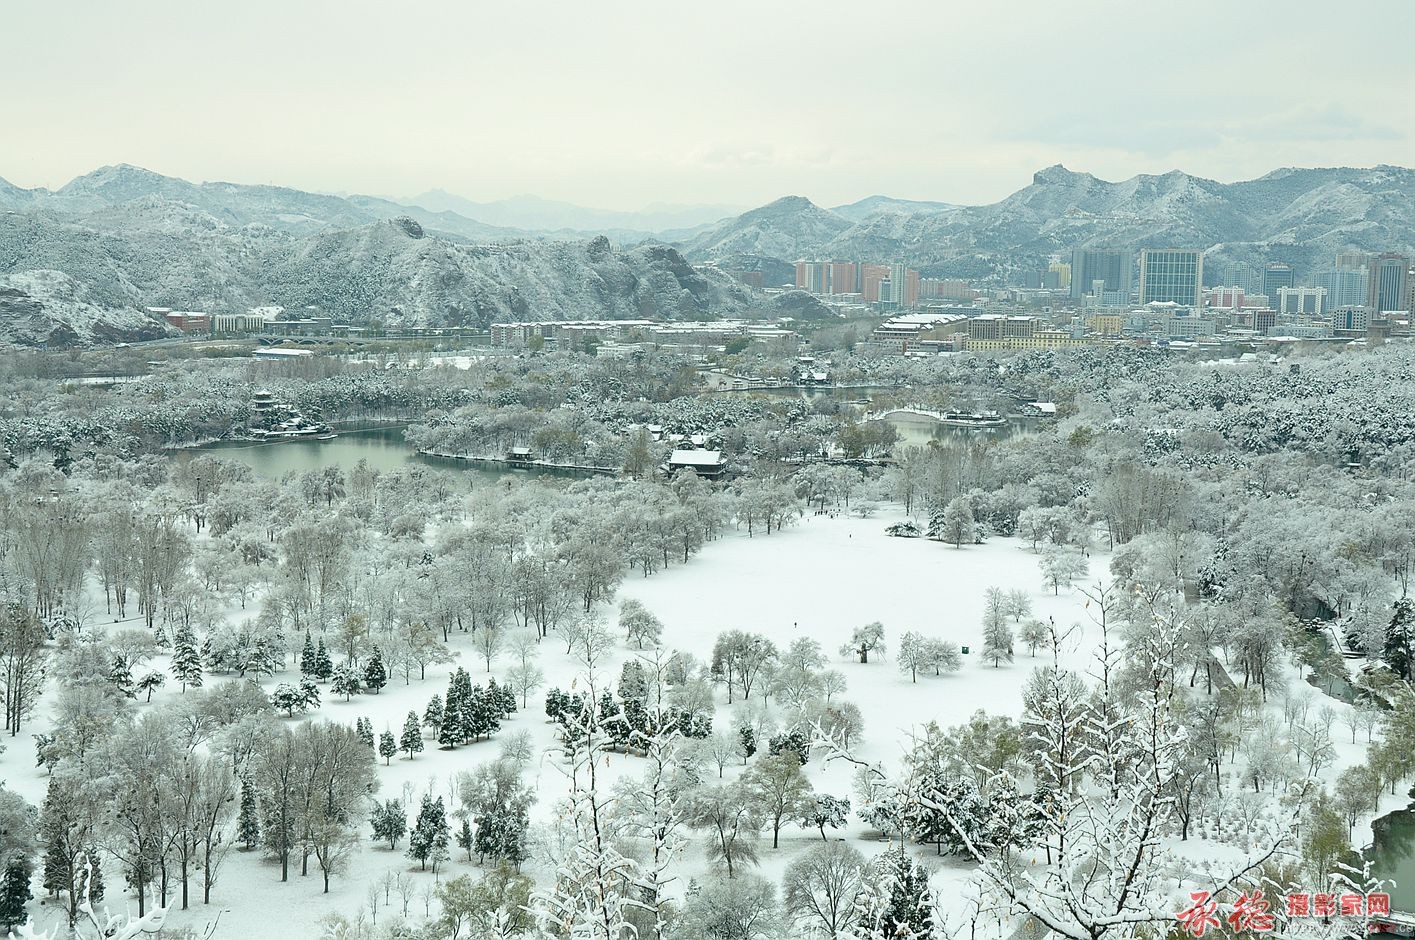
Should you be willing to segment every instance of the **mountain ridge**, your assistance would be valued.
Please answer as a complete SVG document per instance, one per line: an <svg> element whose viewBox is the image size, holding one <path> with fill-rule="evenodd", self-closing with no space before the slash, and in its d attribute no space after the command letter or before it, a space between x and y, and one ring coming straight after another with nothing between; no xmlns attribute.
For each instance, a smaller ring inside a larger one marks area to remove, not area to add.
<svg viewBox="0 0 1415 940"><path fill-rule="evenodd" d="M748 311L825 316L819 303L756 296L724 272L760 271L768 284L791 283L791 262L809 257L910 264L929 276L965 277L981 285L1002 284L1078 247L1197 247L1208 251L1206 270L1222 271L1225 264L1287 261L1304 273L1344 250L1415 252L1415 170L1393 166L1276 169L1254 180L1221 183L1175 170L1110 181L1057 164L1036 171L1029 185L992 204L962 207L875 196L832 210L793 194L699 229L654 238L553 237L485 224L445 209L410 208L380 197L328 195L275 186L191 182L120 163L77 177L57 190L23 189L0 179L0 277L59 271L69 282L45 275L10 285L9 317L26 323L22 331L0 321L0 338L53 336L70 343L99 342L135 325L130 313L148 305L221 311L268 304L315 305L340 318L422 326L479 325L498 319L734 316ZM53 313L50 331L40 319L48 308Z"/></svg>
<svg viewBox="0 0 1415 940"><path fill-rule="evenodd" d="M1387 165L1365 168L1280 168L1254 180L1222 183L1176 170L1110 181L1057 164L1035 172L1030 185L994 203L910 212L887 211L869 214L854 223L829 210L814 209L848 225L821 224L821 216L781 199L720 223L692 238L677 242L691 260L729 263L749 256L786 262L802 257L909 263L929 275L971 278L997 284L1022 269L1033 269L1078 247L1142 248L1181 245L1210 251L1215 264L1285 261L1307 271L1331 261L1336 252L1349 249L1415 252L1415 170Z"/></svg>

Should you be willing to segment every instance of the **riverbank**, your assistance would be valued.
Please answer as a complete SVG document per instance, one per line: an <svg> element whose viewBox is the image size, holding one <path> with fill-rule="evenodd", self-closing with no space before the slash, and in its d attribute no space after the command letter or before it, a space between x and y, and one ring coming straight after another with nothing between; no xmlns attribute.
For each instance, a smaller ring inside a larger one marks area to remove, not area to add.
<svg viewBox="0 0 1415 940"><path fill-rule="evenodd" d="M529 470L566 471L604 475L620 475L620 468L600 467L588 465L563 464L544 461L515 461L504 458L456 454L418 449L416 455L423 457L465 462L491 466L501 466L511 469Z"/></svg>

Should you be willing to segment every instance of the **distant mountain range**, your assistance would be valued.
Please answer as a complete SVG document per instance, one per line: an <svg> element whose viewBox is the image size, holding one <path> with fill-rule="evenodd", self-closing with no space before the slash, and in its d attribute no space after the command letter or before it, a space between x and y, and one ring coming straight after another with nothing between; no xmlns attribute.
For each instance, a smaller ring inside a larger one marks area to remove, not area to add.
<svg viewBox="0 0 1415 940"><path fill-rule="evenodd" d="M1348 249L1415 252L1415 170L1393 167L1277 170L1256 180L1224 184L1176 171L1110 182L1057 165L1036 173L1031 185L992 205L939 207L877 197L833 210L822 209L803 197L787 197L712 226L681 243L690 260L719 262L725 266L761 269L803 257L912 264L928 275L969 278L981 283L997 283L1020 270L1035 269L1077 247L1195 247L1207 250L1208 264L1289 262L1303 272L1331 263L1336 252Z"/></svg>
<svg viewBox="0 0 1415 940"><path fill-rule="evenodd" d="M647 242L621 249L606 238L546 238L482 223L448 210L414 209L374 197L321 195L284 188L217 183L194 184L128 165L88 173L56 191L20 189L0 180L0 343L72 345L160 336L165 328L140 312L145 305L221 312L274 303L293 309L315 306L341 320L413 326L484 325L494 321L588 318L706 318L787 311L796 316L822 316L826 310L808 296L762 298L714 267L696 271L671 245Z"/></svg>
<svg viewBox="0 0 1415 940"><path fill-rule="evenodd" d="M451 212L492 225L532 232L603 234L624 240L639 240L656 235L669 239L682 236L691 230L734 216L743 211L743 206L703 205L651 205L637 212L595 209L529 195L522 195L494 202L475 202L439 189L435 189L405 200L399 200L402 204L435 212Z"/></svg>
<svg viewBox="0 0 1415 940"><path fill-rule="evenodd" d="M435 190L405 204L377 197L318 194L282 187L190 182L130 166L103 167L56 190L24 189L0 180L0 342L83 344L160 334L164 328L139 313L146 305L218 311L275 303L294 309L313 305L341 319L413 325L485 324L494 320L661 316L671 318L731 316L750 311L826 316L825 308L804 295L763 298L734 281L724 270L759 270L768 285L790 283L792 261L805 257L911 264L927 275L968 278L981 285L996 284L1078 247L1192 246L1208 250L1209 265L1287 261L1303 272L1328 264L1341 249L1415 252L1415 171L1397 167L1276 170L1257 180L1223 184L1178 172L1111 182L1056 166L1038 172L1029 186L995 204L966 207L875 196L829 210L796 195L707 224L721 206L665 206L627 214L526 197L480 204ZM578 226L599 225L606 234L587 236ZM652 234L642 227L689 225Z"/></svg>

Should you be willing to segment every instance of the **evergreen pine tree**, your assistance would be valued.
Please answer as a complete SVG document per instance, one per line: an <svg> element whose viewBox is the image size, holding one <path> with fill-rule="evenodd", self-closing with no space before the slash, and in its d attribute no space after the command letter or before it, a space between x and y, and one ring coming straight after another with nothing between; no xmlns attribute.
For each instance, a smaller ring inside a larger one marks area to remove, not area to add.
<svg viewBox="0 0 1415 940"><path fill-rule="evenodd" d="M499 806L479 817L474 844L479 856L490 857L518 865L528 857L526 835L529 823L524 801L516 801L510 804Z"/></svg>
<svg viewBox="0 0 1415 940"><path fill-rule="evenodd" d="M203 667L201 657L197 650L194 637L188 628L183 628L177 633L174 643L172 666L173 675L181 682L183 694L187 687L200 688L203 683Z"/></svg>
<svg viewBox="0 0 1415 940"><path fill-rule="evenodd" d="M242 783L238 821L237 838L244 846L247 851L253 850L259 842L260 836L259 810L253 788L249 779L244 779Z"/></svg>
<svg viewBox="0 0 1415 940"><path fill-rule="evenodd" d="M464 702L460 685L455 674L450 681L442 712L442 719L438 735L439 744L454 748L463 741L464 710L471 704Z"/></svg>
<svg viewBox="0 0 1415 940"><path fill-rule="evenodd" d="M507 718L515 712L517 707L514 693L509 686L499 685L493 676L488 681L487 689L490 703L493 703L496 712L500 718Z"/></svg>
<svg viewBox="0 0 1415 940"><path fill-rule="evenodd" d="M1399 677L1407 680L1411 678L1415 659L1415 605L1408 597L1402 597L1394 603L1392 619L1386 632L1385 648L1382 652L1384 660Z"/></svg>
<svg viewBox="0 0 1415 940"><path fill-rule="evenodd" d="M920 940L933 936L932 896L929 889L927 872L900 849L892 848L876 858L873 876L864 899L861 926L864 930L863 936L872 940Z"/></svg>
<svg viewBox="0 0 1415 940"><path fill-rule="evenodd" d="M449 689L449 697L455 689L457 704L457 722L453 722L448 718L444 717L444 726L452 724L459 743L467 743L473 739L479 720L477 714L478 705L477 694L470 681L470 675L460 666L453 675Z"/></svg>
<svg viewBox="0 0 1415 940"><path fill-rule="evenodd" d="M322 637L318 642L314 661L316 678L323 680L330 680L334 669L333 664Z"/></svg>
<svg viewBox="0 0 1415 940"><path fill-rule="evenodd" d="M439 862L446 859L449 834L443 801L440 796L435 800L425 794L414 828L409 835L408 856L419 861L424 871L430 859L433 863L435 872Z"/></svg>
<svg viewBox="0 0 1415 940"><path fill-rule="evenodd" d="M440 730L444 717L443 701L441 696L435 694L429 702L422 719L423 723L431 727L433 732L434 740L438 740Z"/></svg>
<svg viewBox="0 0 1415 940"><path fill-rule="evenodd" d="M388 839L391 850L396 850L396 841L407 833L406 813L401 800L388 800L380 805L375 801L370 820L374 837L378 839Z"/></svg>
<svg viewBox="0 0 1415 940"><path fill-rule="evenodd" d="M361 687L360 676L351 664L345 662L332 672L331 681L331 691L345 696L346 701L350 700L352 696L360 691Z"/></svg>
<svg viewBox="0 0 1415 940"><path fill-rule="evenodd" d="M244 671L257 677L270 676L284 667L284 660L283 653L277 651L271 643L264 639L258 639L250 650Z"/></svg>
<svg viewBox="0 0 1415 940"><path fill-rule="evenodd" d="M311 634L307 629L304 642L299 659L299 664L302 675L316 676L318 665L317 656Z"/></svg>
<svg viewBox="0 0 1415 940"><path fill-rule="evenodd" d="M321 702L319 688L315 680L311 675L306 674L301 676L299 684L299 691L304 709L312 709L320 707Z"/></svg>
<svg viewBox="0 0 1415 940"><path fill-rule="evenodd" d="M380 736L378 748L379 755L385 757L385 766L391 764L391 757L396 755L398 751L398 743L391 731L385 730Z"/></svg>
<svg viewBox="0 0 1415 940"><path fill-rule="evenodd" d="M372 749L376 748L376 743L370 720L366 718L361 717L356 719L356 725L355 729L358 736L364 743L367 746Z"/></svg>
<svg viewBox="0 0 1415 940"><path fill-rule="evenodd" d="M424 749L420 726L415 711L410 711L405 721L399 745L401 750L407 752L410 760L417 753Z"/></svg>
<svg viewBox="0 0 1415 940"><path fill-rule="evenodd" d="M3 877L0 881L0 925L11 928L23 923L27 920L26 905L31 897L30 882L32 873L30 860L22 852L16 852L6 861Z"/></svg>
<svg viewBox="0 0 1415 940"><path fill-rule="evenodd" d="M629 726L618 703L607 688L601 696L598 708L598 723L608 734L615 749L626 751L630 736Z"/></svg>
<svg viewBox="0 0 1415 940"><path fill-rule="evenodd" d="M365 667L363 675L363 685L375 694L379 694L380 690L387 682L387 672L381 657L379 649L375 647Z"/></svg>
<svg viewBox="0 0 1415 940"><path fill-rule="evenodd" d="M125 697L136 698L136 689L129 666L125 658L120 655L114 658L108 678L111 684Z"/></svg>
<svg viewBox="0 0 1415 940"><path fill-rule="evenodd" d="M472 860L472 853L474 845L474 840L471 825L468 819L464 816L461 821L460 828L456 837L457 844L466 851L468 863Z"/></svg>
<svg viewBox="0 0 1415 940"><path fill-rule="evenodd" d="M72 821L66 812L69 803L63 799L64 791L56 777L51 776L39 820L39 836L43 849L43 886L53 897L69 889L69 859L66 852L67 834Z"/></svg>
<svg viewBox="0 0 1415 940"><path fill-rule="evenodd" d="M479 740L486 730L488 718L487 713L487 706L483 688L479 685L472 688L462 715L463 740Z"/></svg>

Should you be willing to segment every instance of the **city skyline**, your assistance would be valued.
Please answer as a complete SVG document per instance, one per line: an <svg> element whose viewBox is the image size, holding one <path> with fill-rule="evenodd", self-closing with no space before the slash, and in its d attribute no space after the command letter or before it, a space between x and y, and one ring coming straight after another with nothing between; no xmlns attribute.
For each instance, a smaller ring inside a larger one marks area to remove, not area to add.
<svg viewBox="0 0 1415 940"><path fill-rule="evenodd" d="M1259 176L1278 165L1415 165L1415 102L1378 89L1409 87L1412 68L1399 43L1415 20L1410 6L1358 0L1341 13L1361 30L1362 69L1351 70L1331 46L1329 12L1313 3L1286 3L1277 18L1264 7L1234 8L1205 1L1186 5L1161 38L1114 0L1093 0L1081 15L1037 9L1020 25L1012 11L894 3L873 11L883 20L911 25L891 33L896 48L887 69L862 68L848 16L801 16L799 10L730 2L705 10L663 10L632 1L604 10L533 3L497 9L433 5L414 18L360 3L341 6L251 4L238 17L161 1L134 11L69 2L22 5L8 14L15 34L66 35L64 55L37 44L18 44L0 67L9 94L0 106L9 146L0 145L0 176L19 186L52 188L99 165L126 162L172 176L403 197L438 188L478 201L528 194L594 207L634 211L655 203L753 206L796 192L828 207L875 194L983 205L1009 195L1038 168L1059 162L1110 180L1175 169L1226 182ZM1057 52L1066 50L1065 83L1056 84ZM1245 75L1241 94L1231 87L1231 67Z"/></svg>

